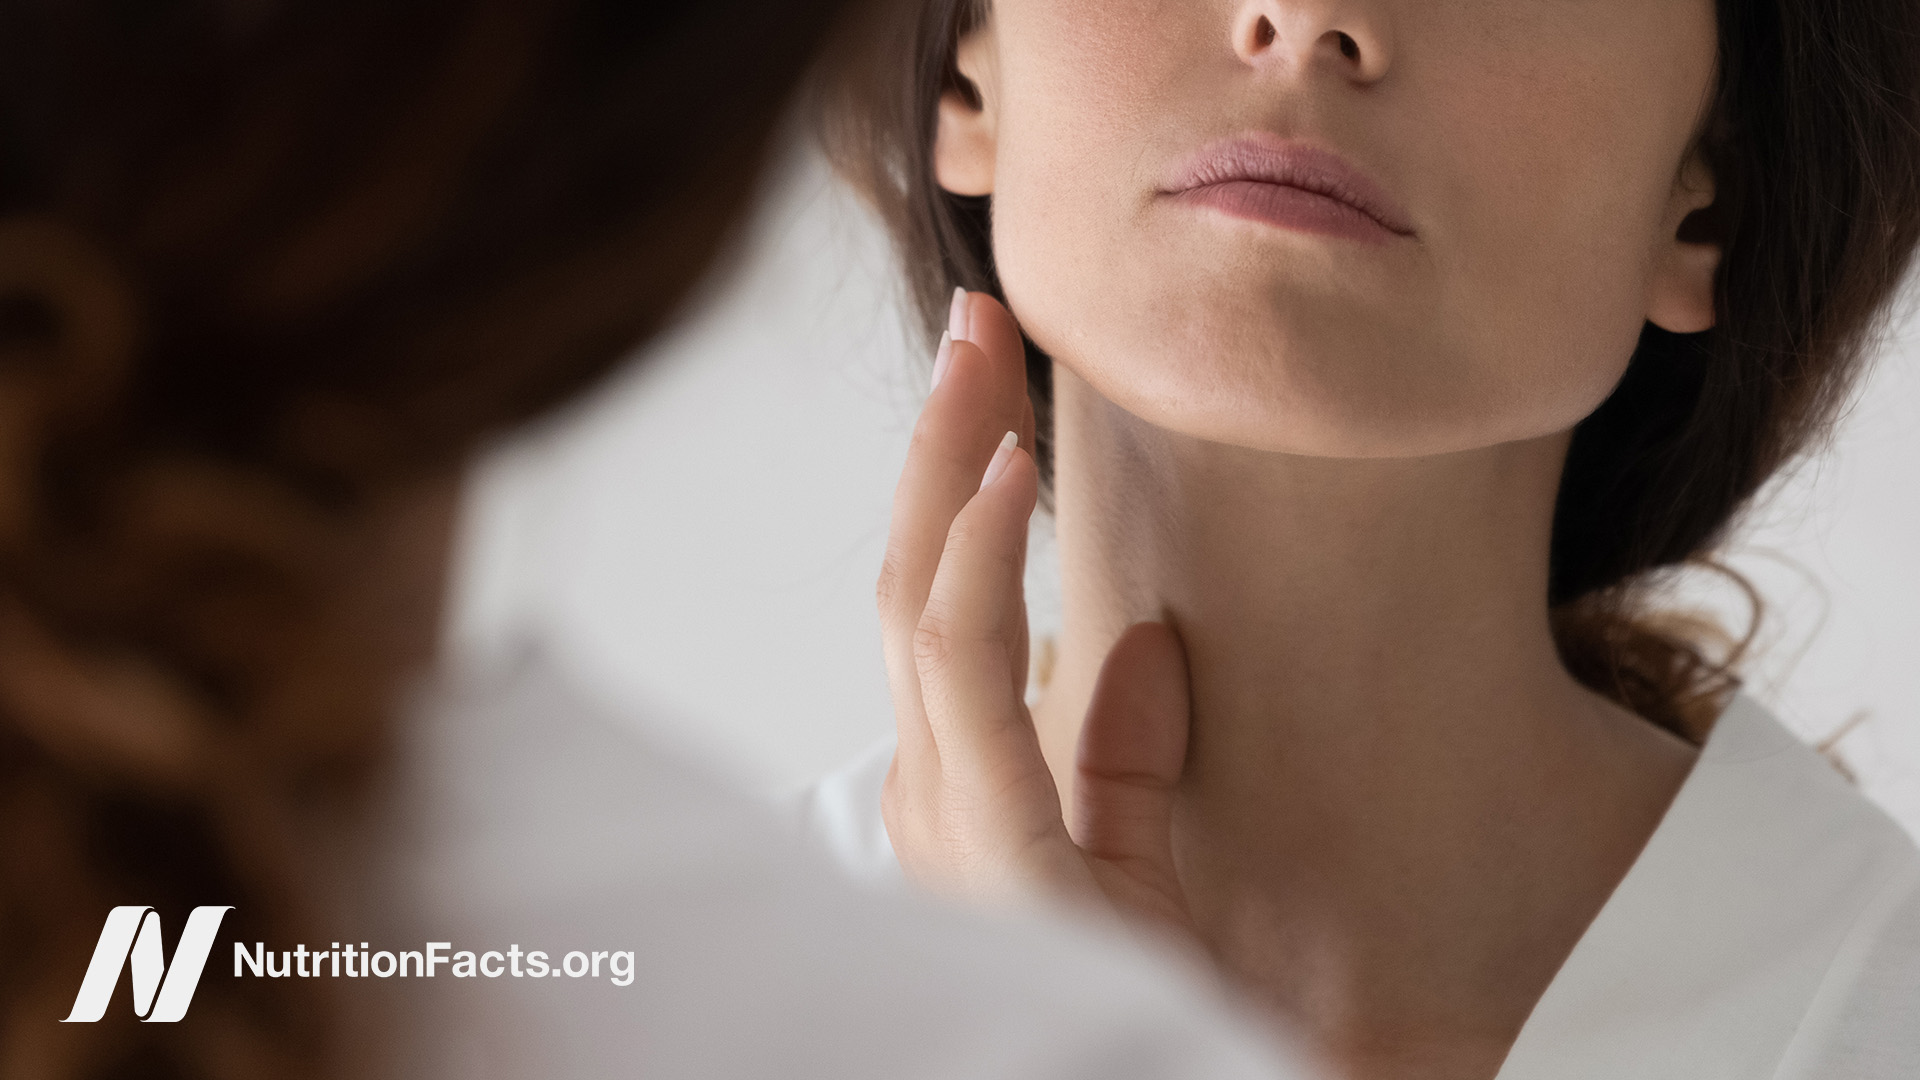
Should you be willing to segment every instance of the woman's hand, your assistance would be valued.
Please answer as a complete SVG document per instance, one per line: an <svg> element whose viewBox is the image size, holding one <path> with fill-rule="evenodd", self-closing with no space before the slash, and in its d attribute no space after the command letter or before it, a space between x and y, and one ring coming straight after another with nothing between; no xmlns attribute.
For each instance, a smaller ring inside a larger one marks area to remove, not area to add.
<svg viewBox="0 0 1920 1080"><path fill-rule="evenodd" d="M1029 648L1022 579L1028 526L1036 502L1038 476L1031 456L1035 419L1026 393L1023 342L1009 312L987 295L956 292L948 337L935 361L934 387L918 423L896 495L888 548L878 590L888 670L898 729L898 748L883 789L883 814L894 849L908 876L941 892L988 899L1037 894L1102 903L1184 929L1190 922L1170 854L1171 800L1184 758L1189 718L1185 661L1176 635L1160 623L1141 623L1125 633L1103 666L1080 740L1071 830L1024 701Z"/></svg>

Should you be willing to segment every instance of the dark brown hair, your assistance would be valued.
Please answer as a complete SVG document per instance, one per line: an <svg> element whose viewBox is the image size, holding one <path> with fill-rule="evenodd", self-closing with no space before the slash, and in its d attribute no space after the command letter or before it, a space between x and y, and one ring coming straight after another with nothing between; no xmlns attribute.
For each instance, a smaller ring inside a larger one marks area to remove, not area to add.
<svg viewBox="0 0 1920 1080"><path fill-rule="evenodd" d="M194 904L236 905L225 929L237 938L308 942L349 929L317 922L327 822L341 818L380 749L394 683L413 658L396 652L386 612L355 575L378 558L379 521L425 477L444 476L483 438L578 392L660 326L716 250L751 188L780 111L838 5L830 0L151 0L0 0L0 1074L271 1077L325 1071L340 1038L307 980L249 981L245 996L211 964L187 1022L145 1026L117 1006L101 1024L61 1025L109 905L154 904L175 933Z"/></svg>
<svg viewBox="0 0 1920 1080"><path fill-rule="evenodd" d="M1719 85L1699 138L1717 180L1716 202L1684 227L1723 244L1714 329L1684 337L1647 325L1624 378L1608 400L1576 428L1561 485L1551 543L1550 600L1554 630L1565 663L1578 679L1664 727L1698 740L1724 702L1739 645L1714 655L1691 626L1644 611L1651 571L1705 558L1747 500L1774 472L1825 432L1879 332L1920 236L1920 5L1908 0L1718 0ZM955 196L939 189L931 167L938 98L949 90L972 93L954 64L957 41L985 17L987 0L930 0L882 8L845 51L826 101L826 139L838 166L881 212L905 264L908 294L930 336L939 333L954 286L1001 295L991 256L991 199ZM1039 423L1042 476L1048 471L1051 361L1028 342L1028 385Z"/></svg>

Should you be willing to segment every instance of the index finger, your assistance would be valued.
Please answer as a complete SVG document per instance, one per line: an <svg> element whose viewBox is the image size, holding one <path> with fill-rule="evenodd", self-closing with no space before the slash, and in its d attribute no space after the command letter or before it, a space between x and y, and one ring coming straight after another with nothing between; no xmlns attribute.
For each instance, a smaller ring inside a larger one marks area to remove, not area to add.
<svg viewBox="0 0 1920 1080"><path fill-rule="evenodd" d="M953 522L978 490L983 471L1007 430L1022 431L1031 446L1032 415L1026 392L1024 349L1005 309L978 294L958 294L951 328L981 336L987 348L968 339L949 342L941 375L920 415L895 496L886 554L877 591L890 687L895 705L902 754L912 759L931 751L912 644Z"/></svg>

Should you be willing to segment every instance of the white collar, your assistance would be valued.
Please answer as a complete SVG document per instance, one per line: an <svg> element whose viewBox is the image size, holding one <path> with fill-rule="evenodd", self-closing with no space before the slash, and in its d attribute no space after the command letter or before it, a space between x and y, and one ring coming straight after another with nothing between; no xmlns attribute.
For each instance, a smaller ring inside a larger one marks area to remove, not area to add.
<svg viewBox="0 0 1920 1080"><path fill-rule="evenodd" d="M1577 945L1527 1021L1497 1080L1632 1080L1773 1077L1781 1066L1852 931L1896 881L1916 872L1914 849L1903 833L1817 755L1747 697L1738 696L1723 713L1678 794L1644 850Z"/></svg>

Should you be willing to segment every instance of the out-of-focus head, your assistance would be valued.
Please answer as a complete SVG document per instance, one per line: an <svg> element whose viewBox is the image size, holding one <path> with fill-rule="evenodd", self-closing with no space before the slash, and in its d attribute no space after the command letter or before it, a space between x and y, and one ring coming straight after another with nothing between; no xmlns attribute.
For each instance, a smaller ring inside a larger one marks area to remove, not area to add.
<svg viewBox="0 0 1920 1080"><path fill-rule="evenodd" d="M1633 629L1631 588L1644 572L1704 553L1760 484L1818 434L1844 396L1920 239L1920 9L1907 0L1610 0L1576 5L1530 0L1206 0L932 0L890 7L840 69L827 129L838 164L891 226L924 324L936 334L954 285L1001 294L1030 335L1028 370L1045 473L1054 361L1145 420L1195 436L1297 454L1387 456L1443 452L1574 429L1553 526L1550 593L1564 657L1583 680L1676 728L1698 656Z"/></svg>
<svg viewBox="0 0 1920 1080"><path fill-rule="evenodd" d="M660 324L710 257L754 183L767 136L833 5L732 0L695 4L432 0L404 3L207 2L13 4L0 11L0 219L5 221L6 348L58 376L67 343L88 335L117 343L84 365L129 425L189 447L287 466L326 484L459 455L477 433L517 420L578 390Z"/></svg>
<svg viewBox="0 0 1920 1080"><path fill-rule="evenodd" d="M0 856L2 1067L30 1076L305 1074L325 1061L327 1018L312 984L277 979L239 996L212 964L188 1025L142 1025L117 1009L100 1025L60 1025L108 906L157 904L173 928L194 903L237 904L227 929L240 937L309 942L316 852L297 835L377 751L395 676L417 658L438 589L436 534L395 529L415 505L414 481L445 476L480 440L576 393L659 328L715 253L754 185L769 137L838 6L833 0L256 0L21 0L0 5ZM371 565L406 570L370 585ZM413 534L420 551L381 550Z"/></svg>

